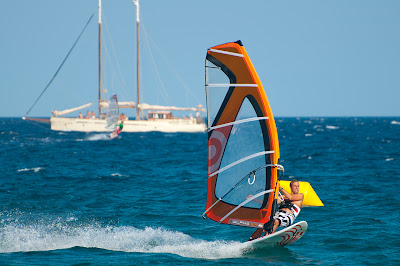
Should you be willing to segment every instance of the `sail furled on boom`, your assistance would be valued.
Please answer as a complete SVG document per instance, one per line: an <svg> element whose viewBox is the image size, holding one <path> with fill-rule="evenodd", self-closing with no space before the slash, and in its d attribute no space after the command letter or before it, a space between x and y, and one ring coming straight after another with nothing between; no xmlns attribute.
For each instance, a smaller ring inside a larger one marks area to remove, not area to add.
<svg viewBox="0 0 400 266"><path fill-rule="evenodd" d="M110 97L108 101L108 108L106 114L106 128L109 129L115 129L119 118L119 110L117 97L118 96L114 95Z"/></svg>
<svg viewBox="0 0 400 266"><path fill-rule="evenodd" d="M216 46L208 49L205 63L208 125L208 182L206 210L202 217L209 218L220 223L260 228L272 218L277 196L276 186L278 179L278 171L279 147L276 126L269 103L262 85L256 72L241 42L237 41Z"/></svg>

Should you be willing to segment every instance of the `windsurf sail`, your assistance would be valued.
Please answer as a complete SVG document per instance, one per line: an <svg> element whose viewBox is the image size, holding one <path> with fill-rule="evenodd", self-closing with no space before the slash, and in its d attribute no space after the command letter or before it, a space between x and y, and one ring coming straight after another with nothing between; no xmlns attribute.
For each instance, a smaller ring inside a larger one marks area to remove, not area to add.
<svg viewBox="0 0 400 266"><path fill-rule="evenodd" d="M115 129L119 118L119 110L117 97L116 95L112 95L108 101L108 108L106 114L106 128L109 129Z"/></svg>
<svg viewBox="0 0 400 266"><path fill-rule="evenodd" d="M278 176L283 171L283 167L278 164L279 156L279 146L276 126L268 100L260 80L241 41L237 41L212 47L207 50L205 69L208 123L208 181L206 209L202 217L211 219L220 223L259 228L272 219L276 207Z"/></svg>

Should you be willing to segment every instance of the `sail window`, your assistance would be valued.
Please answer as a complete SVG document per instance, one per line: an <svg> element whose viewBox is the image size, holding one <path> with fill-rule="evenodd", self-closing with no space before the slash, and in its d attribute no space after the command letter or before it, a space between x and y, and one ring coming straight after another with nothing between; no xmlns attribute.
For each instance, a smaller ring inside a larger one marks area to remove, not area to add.
<svg viewBox="0 0 400 266"><path fill-rule="evenodd" d="M239 182L242 177L247 175L251 171L258 168L263 165L267 164L266 159L270 153L274 153L274 151L266 151L265 149L263 133L260 124L264 121L256 120L245 123L238 123L233 125L223 153L220 165L218 172L211 173L210 177L218 173L215 190L215 196L218 198L222 197L230 188ZM256 178L251 184L245 180L231 193L223 201L235 205L242 203L250 195L254 195L265 190L266 176L266 170L263 169L257 173ZM254 107L248 98L245 98L239 110L236 121L257 117ZM262 203L254 204L251 206L259 208ZM212 132L218 132L218 129Z"/></svg>
<svg viewBox="0 0 400 266"><path fill-rule="evenodd" d="M210 87L206 86L207 103L208 113L208 125L212 125L213 122L228 91L229 87L225 86L218 86ZM215 83L228 84L230 83L229 79L223 71L218 67L211 62L206 59L206 84L209 84L209 82Z"/></svg>
<svg viewBox="0 0 400 266"><path fill-rule="evenodd" d="M241 159L230 164L213 173L208 176L211 177L224 171L238 164L251 159L255 157L264 155L272 153L274 153L274 151L265 151L257 153L256 153ZM212 152L215 153L215 151Z"/></svg>
<svg viewBox="0 0 400 266"><path fill-rule="evenodd" d="M248 197L248 198L237 206L231 211L228 213L219 221L220 223L228 217L233 213L240 208L244 206L248 203L252 201L257 201L257 198L264 195L268 193L270 193L274 191L273 189L271 189L264 191L260 192L257 194L253 196Z"/></svg>

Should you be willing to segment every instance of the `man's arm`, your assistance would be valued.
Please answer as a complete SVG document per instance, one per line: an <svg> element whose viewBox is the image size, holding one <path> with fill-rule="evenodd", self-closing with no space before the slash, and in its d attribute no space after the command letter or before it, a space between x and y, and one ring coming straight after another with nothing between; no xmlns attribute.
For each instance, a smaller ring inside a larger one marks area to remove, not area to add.
<svg viewBox="0 0 400 266"><path fill-rule="evenodd" d="M280 187L279 191L280 189L280 191L283 195L285 199L289 199L291 201L299 201L304 199L304 194L302 193L295 194L293 195L284 190L282 187Z"/></svg>

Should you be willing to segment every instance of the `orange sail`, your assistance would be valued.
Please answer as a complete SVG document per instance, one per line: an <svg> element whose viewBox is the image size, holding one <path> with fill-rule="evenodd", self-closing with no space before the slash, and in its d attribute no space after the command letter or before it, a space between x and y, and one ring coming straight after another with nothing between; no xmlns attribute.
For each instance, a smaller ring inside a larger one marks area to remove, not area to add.
<svg viewBox="0 0 400 266"><path fill-rule="evenodd" d="M241 42L237 41L212 47L207 50L206 63L206 84L208 124L208 183L206 209L203 215L204 218L209 218L220 223L259 228L272 219L276 205L278 176L283 168L278 164L279 156L279 146L276 126L268 100L260 80L246 51Z"/></svg>

